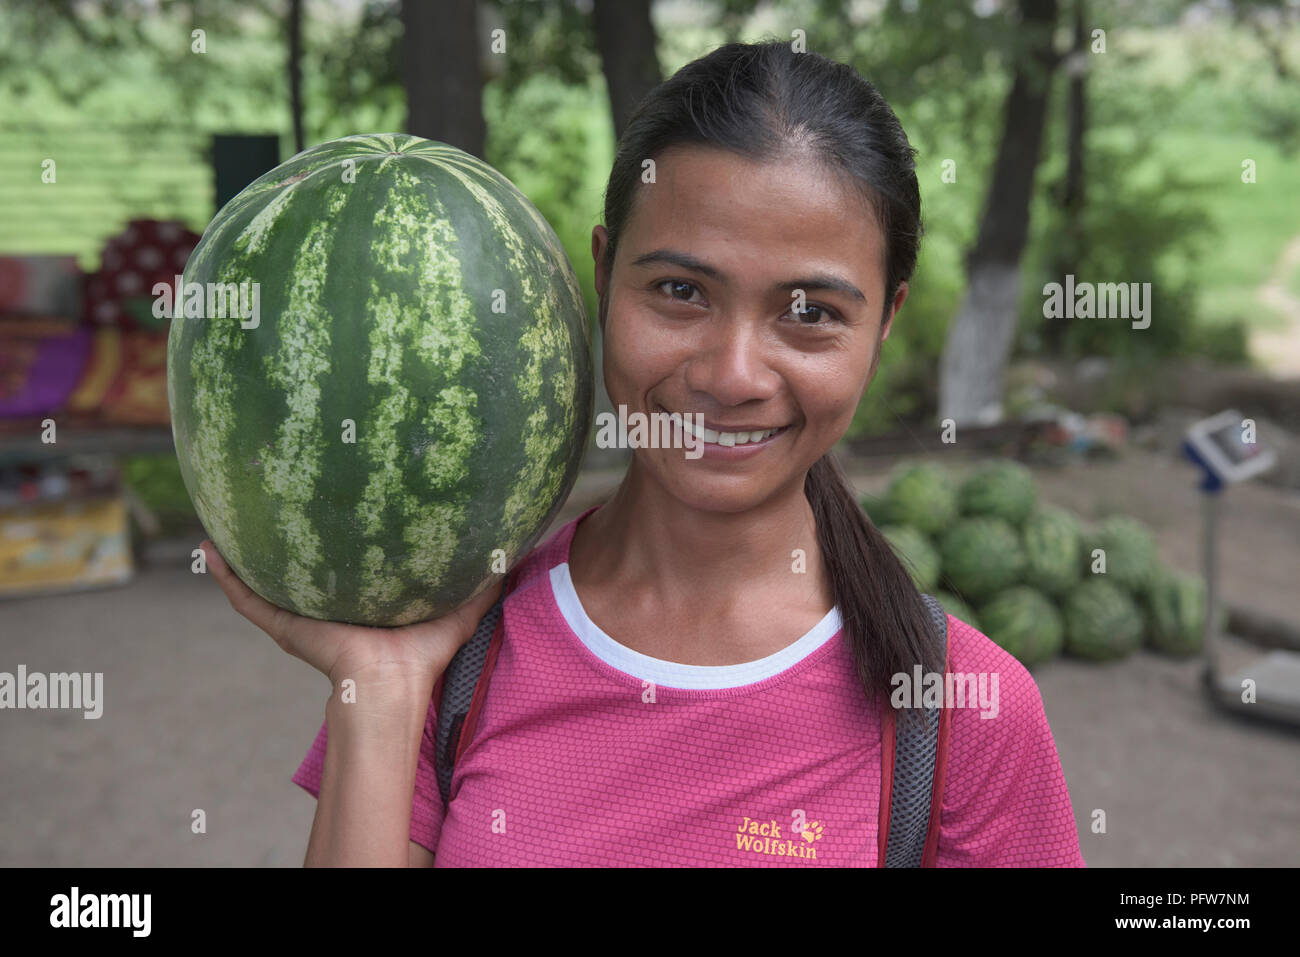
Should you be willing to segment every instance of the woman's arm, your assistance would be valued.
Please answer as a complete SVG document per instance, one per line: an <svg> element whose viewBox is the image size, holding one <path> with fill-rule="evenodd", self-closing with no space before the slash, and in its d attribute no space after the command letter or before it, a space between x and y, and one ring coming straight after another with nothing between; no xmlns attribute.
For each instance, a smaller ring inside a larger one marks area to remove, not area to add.
<svg viewBox="0 0 1300 957"><path fill-rule="evenodd" d="M418 754L432 691L432 682L426 691L422 684L409 693L383 694L382 700L367 707L340 701L337 693L330 697L326 710L327 731L326 752L316 813L303 866L408 866L414 863L414 848L409 835Z"/></svg>
<svg viewBox="0 0 1300 957"><path fill-rule="evenodd" d="M326 706L326 752L317 807L304 866L406 866L416 770L434 686L460 648L473 636L477 623L503 593L504 579L495 581L476 596L438 619L392 628L356 626L301 617L270 603L241 582L208 540L201 543L210 570L235 610L269 635L281 649L309 663L329 678L335 689ZM348 702L340 700L340 686L349 689Z"/></svg>

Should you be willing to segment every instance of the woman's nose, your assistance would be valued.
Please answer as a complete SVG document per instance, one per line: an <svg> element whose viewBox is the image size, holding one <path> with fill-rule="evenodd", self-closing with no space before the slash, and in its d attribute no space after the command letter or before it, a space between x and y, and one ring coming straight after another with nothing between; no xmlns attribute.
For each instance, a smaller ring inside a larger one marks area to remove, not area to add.
<svg viewBox="0 0 1300 957"><path fill-rule="evenodd" d="M771 367L769 346L757 324L747 320L719 322L705 332L695 343L695 354L689 359L685 383L695 392L709 394L720 406L733 406L749 401L770 398L779 387L780 377Z"/></svg>

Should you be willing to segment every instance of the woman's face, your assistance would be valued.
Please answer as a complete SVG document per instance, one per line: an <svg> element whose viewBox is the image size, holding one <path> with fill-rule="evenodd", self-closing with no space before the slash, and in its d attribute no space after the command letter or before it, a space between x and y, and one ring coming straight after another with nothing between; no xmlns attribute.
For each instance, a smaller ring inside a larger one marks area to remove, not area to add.
<svg viewBox="0 0 1300 957"><path fill-rule="evenodd" d="M908 290L905 283L885 311L884 236L858 192L809 158L758 164L727 151L692 147L669 149L656 158L655 183L641 183L609 275L602 269L607 235L603 225L593 231L597 291L601 301L605 385L616 412L623 405L628 413L702 413L707 428L723 431L783 430L747 456L711 454L716 447L706 445L702 456L690 458L682 448L637 448L636 465L683 503L702 510L740 512L803 483L807 470L844 434L875 370L881 339ZM794 291L803 290L805 311L800 315Z"/></svg>

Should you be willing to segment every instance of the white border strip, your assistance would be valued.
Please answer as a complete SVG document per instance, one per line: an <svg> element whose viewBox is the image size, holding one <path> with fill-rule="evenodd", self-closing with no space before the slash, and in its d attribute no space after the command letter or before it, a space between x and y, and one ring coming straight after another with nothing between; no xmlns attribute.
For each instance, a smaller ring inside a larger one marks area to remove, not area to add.
<svg viewBox="0 0 1300 957"><path fill-rule="evenodd" d="M801 661L828 641L841 629L842 621L838 607L833 607L816 626L786 648L766 657L749 662L720 666L699 666L667 661L644 655L620 644L605 633L591 620L582 606L571 579L568 562L555 565L549 573L552 590L558 608L573 632L591 652L611 667L641 680L648 680L665 687L696 690L719 690L744 686L776 676Z"/></svg>

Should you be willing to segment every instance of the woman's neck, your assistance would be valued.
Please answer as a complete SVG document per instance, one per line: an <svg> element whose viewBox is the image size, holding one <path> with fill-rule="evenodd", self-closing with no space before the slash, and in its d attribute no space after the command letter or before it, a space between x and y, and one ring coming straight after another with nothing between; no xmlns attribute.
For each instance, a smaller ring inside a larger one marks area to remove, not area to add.
<svg viewBox="0 0 1300 957"><path fill-rule="evenodd" d="M749 510L727 512L686 505L657 482L648 481L633 463L611 500L579 525L571 544L570 567L575 580L609 593L625 594L631 604L659 608L669 619L710 610L725 615L729 609L761 602L766 608L775 602L828 612L834 602L817 541L816 524L801 483L774 495Z"/></svg>

